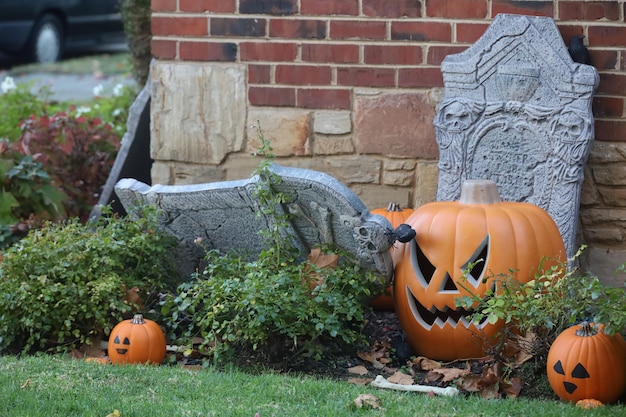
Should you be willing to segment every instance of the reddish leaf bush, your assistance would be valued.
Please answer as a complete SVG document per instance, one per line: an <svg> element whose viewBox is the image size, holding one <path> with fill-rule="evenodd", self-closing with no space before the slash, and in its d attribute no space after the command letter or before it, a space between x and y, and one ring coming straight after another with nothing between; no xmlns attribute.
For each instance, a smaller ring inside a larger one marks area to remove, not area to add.
<svg viewBox="0 0 626 417"><path fill-rule="evenodd" d="M97 202L115 159L121 141L108 124L103 123L100 118L74 117L61 112L50 116L32 116L22 124L22 136L15 145L16 149L24 155L31 155L33 159L42 163L44 170L48 172L54 184L69 197L64 203L66 217L79 217L82 221L86 221L90 211Z"/></svg>

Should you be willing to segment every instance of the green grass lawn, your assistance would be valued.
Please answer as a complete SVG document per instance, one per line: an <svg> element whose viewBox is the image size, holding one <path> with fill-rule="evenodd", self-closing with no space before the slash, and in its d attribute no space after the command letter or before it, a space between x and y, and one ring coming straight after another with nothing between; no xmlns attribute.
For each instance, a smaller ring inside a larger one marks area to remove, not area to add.
<svg viewBox="0 0 626 417"><path fill-rule="evenodd" d="M423 394L382 390L367 386L359 386L346 382L302 376L271 373L251 375L239 371L191 370L173 366L123 366L103 365L57 356L18 357L0 357L0 416L22 417L51 416L86 416L105 417L116 410L120 411L120 417L225 416L253 417L258 412L260 417L274 416L297 417L327 416L331 417L354 416L490 416L626 416L626 406L614 405L592 410L581 410L570 404L558 401L508 400L484 400L475 396L433 397ZM382 408L377 409L359 409L350 405L361 394L371 394L380 399Z"/></svg>

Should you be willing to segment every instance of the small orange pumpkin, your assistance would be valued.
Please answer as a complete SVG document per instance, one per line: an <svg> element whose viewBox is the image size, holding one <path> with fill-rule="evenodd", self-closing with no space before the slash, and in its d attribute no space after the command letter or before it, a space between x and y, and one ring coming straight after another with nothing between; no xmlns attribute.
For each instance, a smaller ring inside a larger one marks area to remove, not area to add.
<svg viewBox="0 0 626 417"><path fill-rule="evenodd" d="M164 333L157 323L151 320L145 319L141 314L137 314L131 319L118 323L111 332L108 344L108 354L112 364L152 363L160 364L166 356L166 341Z"/></svg>
<svg viewBox="0 0 626 417"><path fill-rule="evenodd" d="M406 220L415 210L408 208L402 209L398 203L394 202L390 202L387 208L380 208L372 210L371 213L383 216L388 220L394 229L403 224ZM393 289L392 285L390 285L383 294L371 301L370 305L375 310L394 310ZM403 252L404 243L396 242L391 249L392 260L394 265L398 263Z"/></svg>
<svg viewBox="0 0 626 417"><path fill-rule="evenodd" d="M505 325L501 320L492 325L486 321L477 325L468 321L472 311L456 307L456 299L466 295L463 287L469 288L476 295L483 296L494 286L496 277L514 270L516 279L524 283L533 278L544 256L550 260L543 263L545 269L565 260L565 249L559 229L548 213L537 206L528 203L501 202L495 182L486 180L469 180L464 182L460 201L428 203L418 208L406 221L416 232L416 237L405 245L403 256L395 268L394 293L396 312L410 345L416 354L439 360L451 360L484 356L482 337L494 338Z"/></svg>
<svg viewBox="0 0 626 417"><path fill-rule="evenodd" d="M620 334L608 335L602 331L603 325L594 326L586 322L567 328L558 336L550 347L546 363L548 380L555 393L563 400L575 403L581 400L592 398L603 403L611 403L617 401L626 389L626 345Z"/></svg>
<svg viewBox="0 0 626 417"><path fill-rule="evenodd" d="M602 402L595 399L583 399L576 402L576 407L584 409L589 409L598 407L602 407L604 405Z"/></svg>

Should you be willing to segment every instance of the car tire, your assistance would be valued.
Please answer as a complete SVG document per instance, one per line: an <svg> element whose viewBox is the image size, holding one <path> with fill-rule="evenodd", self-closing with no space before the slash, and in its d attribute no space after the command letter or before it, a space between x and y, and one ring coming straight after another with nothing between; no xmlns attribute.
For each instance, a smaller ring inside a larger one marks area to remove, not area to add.
<svg viewBox="0 0 626 417"><path fill-rule="evenodd" d="M60 20L55 15L47 14L41 17L35 25L26 50L27 59L32 62L41 63L47 63L59 61L63 53L64 36L63 31L63 26Z"/></svg>

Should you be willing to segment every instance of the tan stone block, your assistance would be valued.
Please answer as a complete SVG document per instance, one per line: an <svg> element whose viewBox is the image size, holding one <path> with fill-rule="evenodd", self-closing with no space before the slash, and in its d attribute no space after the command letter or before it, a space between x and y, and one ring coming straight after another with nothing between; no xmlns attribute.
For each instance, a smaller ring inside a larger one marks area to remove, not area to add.
<svg viewBox="0 0 626 417"><path fill-rule="evenodd" d="M394 201L404 208L410 207L411 193L411 189L407 187L395 187L382 185L359 184L350 187L363 202L370 211L379 208L386 208L390 202Z"/></svg>
<svg viewBox="0 0 626 417"><path fill-rule="evenodd" d="M382 183L386 185L397 186L408 186L412 185L415 175L413 171L384 171L383 176Z"/></svg>
<svg viewBox="0 0 626 417"><path fill-rule="evenodd" d="M626 274L622 273L616 274L617 268L626 261L626 247L607 248L600 245L590 245L583 253L581 259L581 265L582 269L598 277L603 284L615 287L623 288L626 281Z"/></svg>
<svg viewBox="0 0 626 417"><path fill-rule="evenodd" d="M593 177L597 185L626 185L626 164L611 163L592 167Z"/></svg>
<svg viewBox="0 0 626 417"><path fill-rule="evenodd" d="M247 129L248 140L247 151L252 152L259 149L261 143L257 127L258 123L260 123L261 132L265 138L270 141L275 156L303 156L311 154L310 137L310 128L312 116L312 111L298 109L250 108L248 114L249 125L254 127Z"/></svg>
<svg viewBox="0 0 626 417"><path fill-rule="evenodd" d="M600 197L596 186L593 180L590 167L585 167L585 172L584 179L582 184L581 191L580 202L581 206L591 206L595 205L600 204Z"/></svg>
<svg viewBox="0 0 626 417"><path fill-rule="evenodd" d="M199 184L225 180L225 174L224 170L216 166L193 164L187 164L180 162L167 162L157 161L153 163L151 174L152 184L173 185L178 185Z"/></svg>
<svg viewBox="0 0 626 417"><path fill-rule="evenodd" d="M379 184L381 177L381 161L375 158L359 157L333 158L329 157L324 159L316 158L291 158L286 161L280 160L275 161L278 163L285 163L286 166L291 166L308 169L311 169L329 174L346 185L354 184L369 183Z"/></svg>
<svg viewBox="0 0 626 417"><path fill-rule="evenodd" d="M389 159L384 161L384 168L386 171L407 170L414 170L418 162L413 159Z"/></svg>
<svg viewBox="0 0 626 417"><path fill-rule="evenodd" d="M589 225L607 223L614 223L618 224L626 222L626 209L602 208L580 208L580 218L583 225Z"/></svg>
<svg viewBox="0 0 626 417"><path fill-rule="evenodd" d="M619 227L611 226L604 226L600 227L587 227L583 229L583 235L586 242L591 243L620 243L625 241L626 237L623 229Z"/></svg>
<svg viewBox="0 0 626 417"><path fill-rule="evenodd" d="M380 154L388 156L393 156L432 159L438 158L438 149L435 139L435 134L433 122L435 115L435 105L427 93L414 92L416 93L392 93L373 95L357 95L355 105L355 135L354 140L357 151L362 154Z"/></svg>
<svg viewBox="0 0 626 417"><path fill-rule="evenodd" d="M418 208L423 205L432 202L436 200L438 177L438 171L437 162L433 161L418 161L416 169L416 184L414 196L413 207Z"/></svg>
<svg viewBox="0 0 626 417"><path fill-rule="evenodd" d="M351 111L316 111L314 114L314 132L318 134L327 135L344 135L352 132Z"/></svg>
<svg viewBox="0 0 626 417"><path fill-rule="evenodd" d="M598 192L601 197L602 201L606 206L619 207L626 207L626 188L622 187L610 187L600 186L598 188Z"/></svg>
<svg viewBox="0 0 626 417"><path fill-rule="evenodd" d="M256 170L263 159L260 157L255 157L250 154L242 153L237 154L230 154L224 164L221 166L225 172L225 179L226 181L247 179L251 177L254 171Z"/></svg>
<svg viewBox="0 0 626 417"><path fill-rule="evenodd" d="M351 136L339 136L331 135L333 136L317 134L316 135L313 142L313 155L332 155L351 154L355 151Z"/></svg>
<svg viewBox="0 0 626 417"><path fill-rule="evenodd" d="M245 69L243 65L170 62L157 61L151 68L152 85L151 92L151 156L154 160L220 164L229 152L241 151L244 144L245 120L247 98L245 84Z"/></svg>
<svg viewBox="0 0 626 417"><path fill-rule="evenodd" d="M597 141L592 143L589 159L589 164L594 165L599 163L622 162L626 162L626 143L597 142Z"/></svg>
<svg viewBox="0 0 626 417"><path fill-rule="evenodd" d="M202 165L194 164L176 163L173 168L174 170L174 177L175 185L202 184L223 181L225 180L225 173L223 169L213 165Z"/></svg>
<svg viewBox="0 0 626 417"><path fill-rule="evenodd" d="M151 168L151 176L152 184L173 185L175 181L174 169L171 163L158 161L154 161Z"/></svg>

